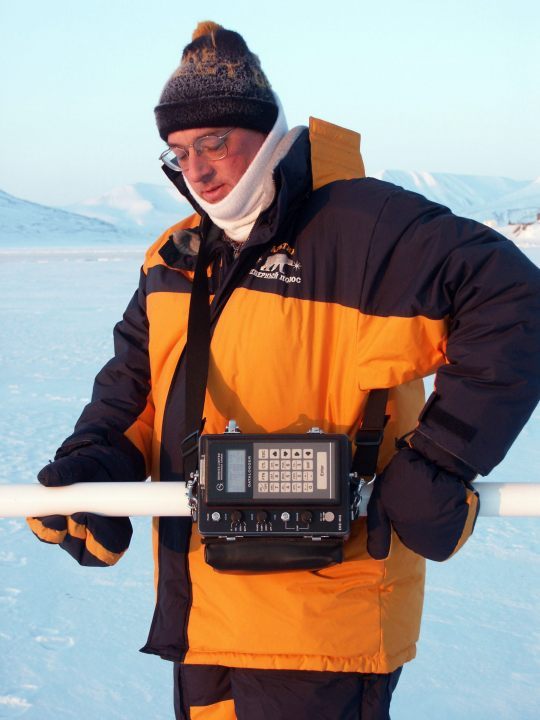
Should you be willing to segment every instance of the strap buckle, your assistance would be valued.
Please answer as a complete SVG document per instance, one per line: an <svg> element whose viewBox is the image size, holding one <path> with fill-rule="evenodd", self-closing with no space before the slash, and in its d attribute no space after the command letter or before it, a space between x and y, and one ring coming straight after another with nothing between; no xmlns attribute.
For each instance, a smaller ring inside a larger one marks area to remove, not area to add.
<svg viewBox="0 0 540 720"><path fill-rule="evenodd" d="M181 450L184 460L198 450L199 440L201 431L197 430L187 435L181 443Z"/></svg>
<svg viewBox="0 0 540 720"><path fill-rule="evenodd" d="M377 428L377 429L361 427L357 432L355 439L355 445L364 447L369 446L380 446L383 440L384 434L384 429Z"/></svg>

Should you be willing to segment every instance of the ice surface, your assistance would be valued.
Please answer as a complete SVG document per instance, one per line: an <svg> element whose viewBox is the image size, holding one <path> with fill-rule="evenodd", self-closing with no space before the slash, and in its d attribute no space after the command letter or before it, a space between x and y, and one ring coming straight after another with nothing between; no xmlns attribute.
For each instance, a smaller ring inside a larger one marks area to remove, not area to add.
<svg viewBox="0 0 540 720"><path fill-rule="evenodd" d="M61 550L37 542L21 519L0 519L0 718L23 717L27 720L50 720L54 718L155 720L171 717L171 664L137 652L144 643L152 615L154 594L149 519L135 518L132 547L118 566L106 569L81 568ZM137 284L142 252L141 249L102 250L0 253L2 324L0 332L0 363L3 381L0 387L2 455L0 482L34 482L36 471L48 461L88 400L94 374L112 352L111 326L118 320Z"/></svg>
<svg viewBox="0 0 540 720"><path fill-rule="evenodd" d="M65 552L37 542L21 519L0 519L0 719L22 717L26 720L158 720L172 717L172 671L170 663L136 652L145 642L153 608L154 593L149 520L135 518L133 545L115 568L80 568ZM393 704L392 720L537 720L540 703L540 521L524 519L483 519L469 544L449 563L429 565L424 621L417 659L406 667ZM89 396L93 377L112 352L111 330L135 289L142 252L138 248L0 253L0 270L2 322L0 333L2 463L0 469L0 482L31 483L73 425ZM540 482L540 414L538 409L508 456L489 479Z"/></svg>

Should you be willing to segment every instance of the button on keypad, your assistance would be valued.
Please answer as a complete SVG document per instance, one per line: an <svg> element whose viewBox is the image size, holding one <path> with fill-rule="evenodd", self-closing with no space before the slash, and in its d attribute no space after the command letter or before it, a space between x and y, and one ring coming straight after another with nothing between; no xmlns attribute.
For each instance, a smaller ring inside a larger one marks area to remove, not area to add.
<svg viewBox="0 0 540 720"><path fill-rule="evenodd" d="M326 489L326 472L327 452L317 451L315 466L315 449L302 447L285 448L281 447L258 448L258 456L256 477L257 487L260 493L288 494L293 493L315 493L315 476L317 475L316 485L317 489Z"/></svg>

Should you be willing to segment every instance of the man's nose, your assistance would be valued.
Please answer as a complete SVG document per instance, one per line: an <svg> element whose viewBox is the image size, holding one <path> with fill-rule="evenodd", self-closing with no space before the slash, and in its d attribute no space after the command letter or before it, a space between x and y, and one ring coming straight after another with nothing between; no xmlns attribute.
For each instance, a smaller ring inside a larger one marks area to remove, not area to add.
<svg viewBox="0 0 540 720"><path fill-rule="evenodd" d="M192 150L189 156L189 162L187 171L185 172L191 184L198 183L206 183L211 179L215 172L213 164L206 159Z"/></svg>

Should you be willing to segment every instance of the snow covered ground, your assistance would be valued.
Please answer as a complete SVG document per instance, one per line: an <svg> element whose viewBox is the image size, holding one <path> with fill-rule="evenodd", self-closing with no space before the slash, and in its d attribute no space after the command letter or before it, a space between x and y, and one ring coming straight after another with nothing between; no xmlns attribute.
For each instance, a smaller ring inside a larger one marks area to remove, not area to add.
<svg viewBox="0 0 540 720"><path fill-rule="evenodd" d="M80 568L66 553L38 542L20 519L0 519L0 718L103 720L160 720L172 717L171 664L136 652L145 642L153 607L152 567L149 520L136 518L133 545L117 567L105 569ZM417 660L406 667L394 699L392 720L536 720L540 712L540 519L481 519L473 539L451 562L429 565L425 613ZM0 390L1 483L28 483L53 454L89 398L93 376L112 351L111 330L134 290L142 257L141 247L115 249L0 252L1 313L0 348L1 383ZM504 463L491 475L490 480L540 481L540 413L538 409ZM527 253L539 265L540 248L530 248Z"/></svg>

